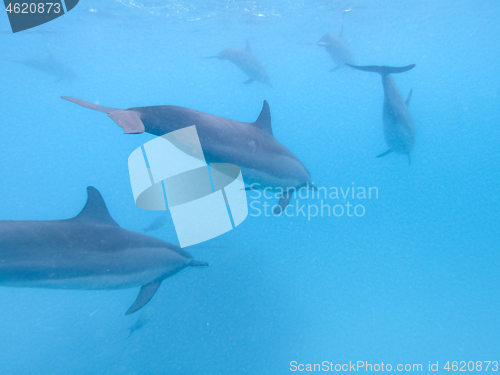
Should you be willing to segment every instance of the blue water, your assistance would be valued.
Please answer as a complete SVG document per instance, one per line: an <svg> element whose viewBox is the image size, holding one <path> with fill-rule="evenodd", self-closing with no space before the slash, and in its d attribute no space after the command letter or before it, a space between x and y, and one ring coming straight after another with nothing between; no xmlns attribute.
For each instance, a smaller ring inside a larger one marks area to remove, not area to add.
<svg viewBox="0 0 500 375"><path fill-rule="evenodd" d="M153 135L127 135L106 116L59 99L66 95L117 108L166 104L182 106L249 123L257 118L264 99L270 103L274 136L296 154L310 170L315 185L326 187L377 187L378 199L346 199L367 209L363 217L249 217L239 227L190 251L196 259L210 263L208 268L186 270L165 281L150 303L155 311L147 325L126 338L138 315L124 316L139 290L77 291L0 288L0 374L291 374L290 362L343 364L362 360L374 364L424 364L439 362L440 372L447 361L500 361L500 256L499 252L500 90L500 3L495 0L352 1L348 2L304 1L208 1L188 2L82 1L63 17L29 31L11 34L6 14L0 17L1 69L0 220L47 220L74 217L85 203L87 185L99 188L113 217L124 228L140 231L159 215L135 207L130 188L126 158ZM411 110L418 136L410 167L405 156L393 154L377 159L386 149L382 129L382 85L380 75L345 69L330 73L335 64L321 47L311 45L325 33L340 33L341 11L346 9L344 35L360 65L417 65L413 70L393 76L404 98L413 87ZM268 71L273 87L255 83L245 86L246 75L228 61L202 59L229 47L244 48L246 38ZM47 59L49 55L78 76L74 79L63 79L9 60ZM177 244L172 223L151 234ZM308 198L298 203L317 205L320 199Z"/></svg>

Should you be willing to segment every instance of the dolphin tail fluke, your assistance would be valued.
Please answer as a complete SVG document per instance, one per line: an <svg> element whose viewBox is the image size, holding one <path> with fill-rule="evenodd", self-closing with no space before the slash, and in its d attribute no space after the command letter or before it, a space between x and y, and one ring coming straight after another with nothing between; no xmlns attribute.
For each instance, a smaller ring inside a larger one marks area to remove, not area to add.
<svg viewBox="0 0 500 375"><path fill-rule="evenodd" d="M139 113L131 110L118 110L107 114L111 119L124 130L126 134L136 134L145 132L145 127L140 117Z"/></svg>
<svg viewBox="0 0 500 375"><path fill-rule="evenodd" d="M376 156L378 158L383 157L391 153L393 151L389 149L390 150L388 150L385 152L381 154Z"/></svg>
<svg viewBox="0 0 500 375"><path fill-rule="evenodd" d="M205 262L199 261L197 261L193 260L190 264L190 266L195 267L205 267L209 266L209 264Z"/></svg>
<svg viewBox="0 0 500 375"><path fill-rule="evenodd" d="M290 202L292 196L292 192L288 191L283 193L280 198L278 204L274 210L273 213L274 215L278 215L282 213Z"/></svg>
<svg viewBox="0 0 500 375"><path fill-rule="evenodd" d="M378 66L359 66L348 64L346 62L346 65L358 70L370 72L375 72L380 74L383 76L390 74L398 73L402 73L408 71L412 69L417 65L413 64L403 67Z"/></svg>
<svg viewBox="0 0 500 375"><path fill-rule="evenodd" d="M161 284L161 280L157 280L142 286L138 295L135 301L125 314L125 315L129 315L137 311L143 307L149 302L156 292Z"/></svg>
<svg viewBox="0 0 500 375"><path fill-rule="evenodd" d="M338 64L338 65L330 70L330 72L333 72L339 69L340 69L341 65L342 64Z"/></svg>
<svg viewBox="0 0 500 375"><path fill-rule="evenodd" d="M63 96L62 99L70 101L86 108L105 113L112 119L124 130L126 134L132 134L143 133L145 130L144 124L143 124L141 119L139 113L131 110L124 110L108 107L103 106L85 101L80 99L69 97Z"/></svg>
<svg viewBox="0 0 500 375"><path fill-rule="evenodd" d="M246 84L249 84L254 82L254 79L251 78L246 81L242 83Z"/></svg>

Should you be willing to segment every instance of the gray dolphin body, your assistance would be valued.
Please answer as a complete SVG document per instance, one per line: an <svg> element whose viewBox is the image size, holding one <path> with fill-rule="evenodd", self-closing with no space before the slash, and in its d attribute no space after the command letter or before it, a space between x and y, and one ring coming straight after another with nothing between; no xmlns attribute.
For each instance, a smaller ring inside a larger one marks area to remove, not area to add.
<svg viewBox="0 0 500 375"><path fill-rule="evenodd" d="M52 76L58 79L59 82L65 80L71 82L78 78L76 73L69 67L57 60L50 54L47 58L39 59L29 59L20 61L14 60L9 60L11 61L25 66L39 71Z"/></svg>
<svg viewBox="0 0 500 375"><path fill-rule="evenodd" d="M405 102L390 73L401 73L412 69L416 66L413 64L403 67L373 66L356 66L350 65L352 68L364 71L379 73L382 77L384 91L383 118L384 136L389 149L376 157L382 157L392 152L408 155L408 159L411 165L410 154L414 147L415 143L415 129L413 121L408 108L411 100L412 90L410 92L406 102Z"/></svg>
<svg viewBox="0 0 500 375"><path fill-rule="evenodd" d="M271 118L269 104L265 101L261 113L256 121L252 123L246 123L232 120L186 108L166 105L162 106L139 107L122 110L98 105L75 98L61 97L87 108L106 113L127 133L140 133L145 132L159 136L188 126L195 125L207 163L229 163L237 165L242 171L245 182L249 185L257 184L257 188L276 188L284 192L279 202L281 209L285 208L292 196L286 192L294 188L311 185L311 177L309 172L302 162L289 150L274 138L271 125Z"/></svg>
<svg viewBox="0 0 500 375"><path fill-rule="evenodd" d="M247 40L245 49L232 48L224 49L216 55L209 58L217 58L223 60L227 60L233 63L243 71L250 78L243 83L249 84L255 81L272 86L271 85L268 75L263 65L259 59L252 54L248 40Z"/></svg>
<svg viewBox="0 0 500 375"><path fill-rule="evenodd" d="M125 314L131 314L146 305L159 287L162 281L187 267L198 266L208 266L207 263L195 261L189 253L178 247L165 241L139 233L123 229L111 217L99 192L94 187L87 187L88 199L81 213L72 219L43 221L0 221L0 286L16 287L96 290L141 287L138 297Z"/></svg>
<svg viewBox="0 0 500 375"><path fill-rule="evenodd" d="M340 35L326 34L315 44L325 47L327 52L337 65L337 66L329 71L334 71L346 66L346 64L355 64L354 57L349 47L343 38L341 33Z"/></svg>

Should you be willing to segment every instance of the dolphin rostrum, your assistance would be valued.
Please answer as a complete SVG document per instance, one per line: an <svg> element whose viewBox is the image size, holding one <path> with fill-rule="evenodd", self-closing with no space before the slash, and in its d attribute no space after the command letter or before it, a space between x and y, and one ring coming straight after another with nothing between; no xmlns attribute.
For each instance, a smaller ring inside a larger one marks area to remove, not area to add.
<svg viewBox="0 0 500 375"><path fill-rule="evenodd" d="M16 287L96 290L141 287L136 300L127 311L126 315L133 313L147 304L158 289L162 281L187 267L208 266L207 263L195 261L188 252L168 242L146 235L121 228L112 218L99 191L93 187L87 187L88 197L86 205L76 217L64 220L30 221L0 221L0 286Z"/></svg>
<svg viewBox="0 0 500 375"><path fill-rule="evenodd" d="M292 195L287 192L297 188L312 186L310 173L301 161L289 150L274 138L271 125L271 117L268 102L264 101L262 110L256 121L252 123L246 123L232 120L186 108L168 105L131 108L124 110L102 106L71 97L61 97L64 99L90 109L106 113L128 134L147 132L158 136L193 125L195 125L207 163L230 163L236 165L241 169L246 184L256 186L261 189L270 188L282 193L278 206L275 211L278 213L287 206Z"/></svg>
<svg viewBox="0 0 500 375"><path fill-rule="evenodd" d="M250 78L243 83L249 84L255 81L271 86L271 84L267 73L263 65L259 59L252 54L248 40L246 40L246 45L245 49L233 48L228 48L223 50L216 55L208 58L217 58L223 60L227 60L233 63L241 69Z"/></svg>
<svg viewBox="0 0 500 375"><path fill-rule="evenodd" d="M354 68L363 71L374 72L379 73L382 77L382 81L384 89L383 118L384 133L386 142L389 149L376 157L382 157L392 152L394 152L408 155L409 164L411 164L410 154L414 147L415 141L415 127L408 108L411 100L412 91L411 89L406 102L405 102L391 75L393 73L400 73L405 72L414 68L415 64L410 65L403 67L375 66L357 66L346 64Z"/></svg>

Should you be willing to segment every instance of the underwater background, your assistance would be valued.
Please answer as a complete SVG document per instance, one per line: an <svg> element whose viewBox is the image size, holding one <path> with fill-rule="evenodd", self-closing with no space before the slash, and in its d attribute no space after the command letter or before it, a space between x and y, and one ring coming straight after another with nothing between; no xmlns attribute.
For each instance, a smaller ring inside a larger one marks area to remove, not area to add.
<svg viewBox="0 0 500 375"><path fill-rule="evenodd" d="M220 237L187 249L196 259L210 263L209 268L187 270L165 280L149 305L155 309L146 325L126 339L139 314L123 315L139 290L94 291L0 288L0 374L290 374L290 363L353 362L415 364L439 363L440 372L447 361L500 361L500 146L500 4L497 0L323 1L81 1L70 13L38 27L12 35L6 14L0 17L1 69L0 220L50 220L74 217L85 204L87 185L99 188L114 219L124 228L140 232L161 214L137 209L131 192L127 161L131 152L154 137L149 134L127 135L106 116L59 99L71 96L117 108L170 104L185 107L240 121L255 122L265 99L270 103L274 136L305 163L317 187L377 187L378 195L370 199L342 198L329 204L362 204L364 216L249 216L241 225ZM383 90L380 75L344 68L329 73L335 65L323 48L313 44L326 33L339 34L344 16L344 37L359 65L417 66L412 71L392 75L404 99L414 89L410 109L418 135L410 166L405 156L396 154L374 158L386 150L382 128ZM246 75L227 60L203 59L229 47L244 48L246 38L268 72L273 87L255 82L245 86ZM163 227L150 234L178 245L171 218ZM59 69L28 66L32 60L57 62ZM320 204L318 198L298 199L301 204Z"/></svg>

